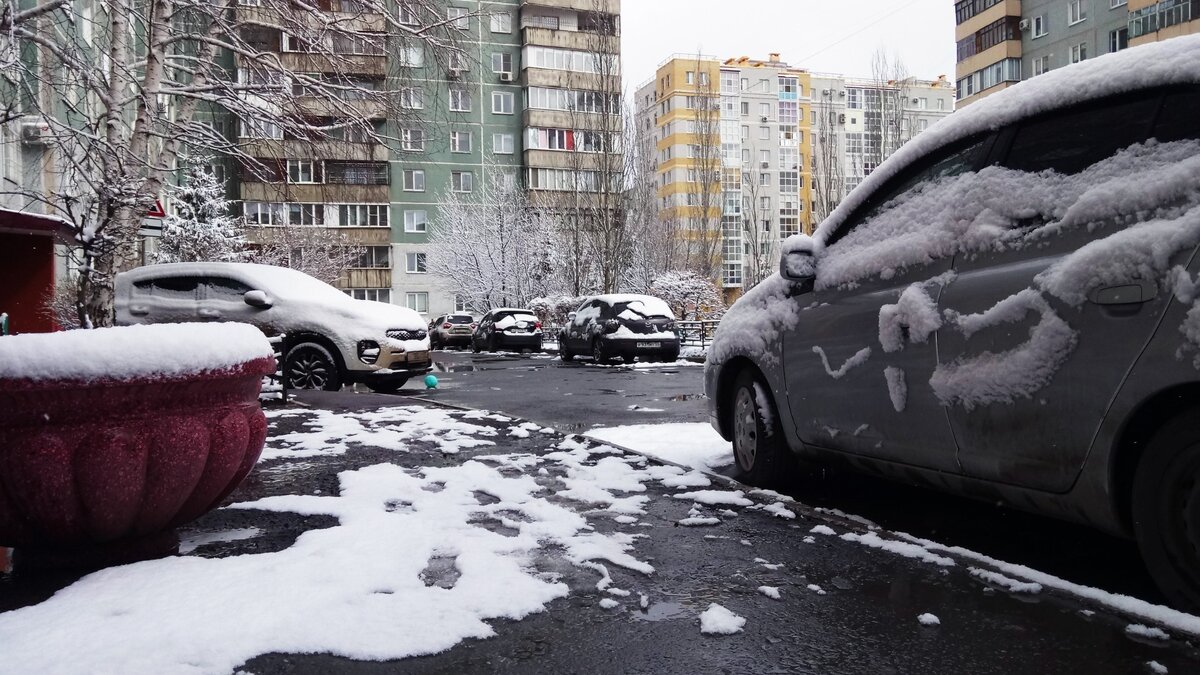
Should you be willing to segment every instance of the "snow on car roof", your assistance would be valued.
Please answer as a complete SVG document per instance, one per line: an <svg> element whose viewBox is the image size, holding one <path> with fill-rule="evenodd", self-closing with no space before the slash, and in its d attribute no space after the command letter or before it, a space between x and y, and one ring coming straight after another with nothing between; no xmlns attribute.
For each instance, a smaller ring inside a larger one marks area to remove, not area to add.
<svg viewBox="0 0 1200 675"><path fill-rule="evenodd" d="M497 308L490 311L493 315L505 313L510 313L535 314L532 310L519 308Z"/></svg>
<svg viewBox="0 0 1200 675"><path fill-rule="evenodd" d="M673 312L666 302L658 298L652 296L632 294L606 294L592 297L595 299L610 305L625 303L641 303L649 315L673 317Z"/></svg>
<svg viewBox="0 0 1200 675"><path fill-rule="evenodd" d="M199 323L141 325L39 334L26 334L0 337L0 379L57 380L76 380L88 382L99 380L127 381L148 376L175 376L224 371L256 359L273 357L272 347L261 331L247 324L235 323L201 324Z"/></svg>
<svg viewBox="0 0 1200 675"><path fill-rule="evenodd" d="M146 277L159 278L166 276L212 275L221 274L236 277L280 297L301 299L316 298L337 301L348 300L349 296L330 285L300 271L283 267L250 263L191 262L158 264L137 268L126 273L135 281Z"/></svg>
<svg viewBox="0 0 1200 675"><path fill-rule="evenodd" d="M1200 83L1200 35L1183 36L1107 54L1048 72L997 92L940 120L906 143L863 180L818 227L814 236L819 250L851 213L885 182L931 151L982 132L995 130L1024 118L1075 104L1126 92L1174 84ZM784 251L792 251L803 238L796 234L785 243Z"/></svg>

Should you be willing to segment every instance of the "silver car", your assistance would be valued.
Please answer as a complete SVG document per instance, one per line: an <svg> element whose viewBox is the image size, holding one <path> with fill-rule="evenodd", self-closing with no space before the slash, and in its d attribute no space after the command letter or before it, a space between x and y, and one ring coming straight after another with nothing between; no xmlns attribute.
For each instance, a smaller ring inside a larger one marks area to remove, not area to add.
<svg viewBox="0 0 1200 675"><path fill-rule="evenodd" d="M738 469L749 482L772 482L792 457L831 462L1082 523L1137 539L1148 568L1173 604L1200 608L1200 211L1200 36L1123 51L1033 78L956 112L904 146L850 194L811 237L800 235L785 243L780 273L747 293L724 318L709 353L704 380L713 424L732 445Z"/></svg>

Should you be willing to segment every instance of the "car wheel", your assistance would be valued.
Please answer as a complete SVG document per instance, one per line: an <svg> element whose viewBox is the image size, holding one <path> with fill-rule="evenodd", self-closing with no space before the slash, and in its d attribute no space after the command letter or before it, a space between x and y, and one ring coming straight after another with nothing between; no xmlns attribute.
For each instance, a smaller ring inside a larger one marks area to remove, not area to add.
<svg viewBox="0 0 1200 675"><path fill-rule="evenodd" d="M1164 425L1150 440L1136 470L1132 496L1132 515L1135 535L1148 571L1171 604L1182 609L1195 612L1200 609L1200 428L1195 421L1200 411L1193 409Z"/></svg>
<svg viewBox="0 0 1200 675"><path fill-rule="evenodd" d="M601 338L595 338L592 343L592 357L594 362L598 364L607 362L608 358Z"/></svg>
<svg viewBox="0 0 1200 675"><path fill-rule="evenodd" d="M493 335L488 337L487 344L487 351L493 353L497 351L497 341L495 335Z"/></svg>
<svg viewBox="0 0 1200 675"><path fill-rule="evenodd" d="M302 343L291 348L285 360L284 371L289 388L332 391L339 391L342 386L342 379L335 357L324 347L315 343Z"/></svg>
<svg viewBox="0 0 1200 675"><path fill-rule="evenodd" d="M567 362L573 361L575 354L570 350L565 336L559 335L559 354L562 361Z"/></svg>
<svg viewBox="0 0 1200 675"><path fill-rule="evenodd" d="M661 359L664 363L676 363L679 359L679 351L669 351L662 354Z"/></svg>
<svg viewBox="0 0 1200 675"><path fill-rule="evenodd" d="M733 438L733 450L740 480L749 484L761 486L775 485L783 481L792 457L778 423L777 408L767 393L766 385L748 368L739 374L733 391L731 404L728 408L732 417L729 425Z"/></svg>
<svg viewBox="0 0 1200 675"><path fill-rule="evenodd" d="M472 338L470 345L472 352L477 354L481 352L481 348L476 338Z"/></svg>
<svg viewBox="0 0 1200 675"><path fill-rule="evenodd" d="M407 383L408 378L401 380L395 380L384 383L368 383L367 386L374 392L382 394L396 394Z"/></svg>

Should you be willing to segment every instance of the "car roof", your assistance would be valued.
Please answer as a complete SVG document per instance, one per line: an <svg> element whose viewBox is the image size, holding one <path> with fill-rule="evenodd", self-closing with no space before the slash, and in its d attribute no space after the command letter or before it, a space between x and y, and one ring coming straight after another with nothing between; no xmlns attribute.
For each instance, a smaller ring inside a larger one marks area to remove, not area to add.
<svg viewBox="0 0 1200 675"><path fill-rule="evenodd" d="M277 296L299 299L324 296L332 298L346 295L332 286L300 271L283 267L249 263L199 262L148 264L120 274L117 279L133 283L154 279L193 276L223 276L259 286Z"/></svg>
<svg viewBox="0 0 1200 675"><path fill-rule="evenodd" d="M1200 35L1189 35L1106 54L1036 76L990 95L941 119L906 143L882 163L851 192L818 227L814 235L819 250L845 221L876 189L931 152L959 141L1010 125L1025 118L1118 94L1172 85L1200 84ZM794 250L805 238L794 234L784 245L785 252Z"/></svg>

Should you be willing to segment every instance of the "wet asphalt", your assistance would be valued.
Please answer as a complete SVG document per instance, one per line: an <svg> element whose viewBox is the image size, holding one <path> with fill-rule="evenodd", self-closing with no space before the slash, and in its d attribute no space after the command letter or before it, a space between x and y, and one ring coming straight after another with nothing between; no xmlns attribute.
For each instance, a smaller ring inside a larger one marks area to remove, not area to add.
<svg viewBox="0 0 1200 675"><path fill-rule="evenodd" d="M815 524L827 524L840 533L865 531L862 525L794 504L798 519L789 521L746 508L714 527L692 528L676 526L691 506L650 482L642 535L632 554L657 568L650 577L611 566L615 586L634 592L613 610L600 609L595 573L547 558L537 564L562 575L572 593L523 621L494 621L495 638L464 642L444 653L392 662L359 662L328 655L267 654L243 664L246 673L893 673L1148 673L1151 659L1177 673L1200 672L1200 652L1193 637L1176 633L1170 640L1144 640L1125 633L1132 620L1059 593L1009 594L968 574L968 560L946 569L832 537L804 538ZM435 393L409 387L397 397L353 392L303 394L302 405L333 410L359 410L414 403L414 396L444 404L501 411L565 431L578 432L595 425L704 420L704 401L699 399L700 367L670 367L649 371L561 363L547 359L439 353L441 385ZM790 490L807 504L834 507L949 544L961 544L979 530L1011 554L996 557L1028 564L1044 557L1045 541L1059 541L1063 550L1051 557L1064 568L1105 566L1105 558L1077 562L1069 535L1102 551L1106 542L1043 520L928 493L853 477L825 476L807 479ZM406 454L359 445L343 456L306 461L301 469L288 468L284 460L262 463L229 501L249 501L272 495L336 492L338 472L387 462L434 466L462 463L476 452L448 456L419 442ZM186 528L183 537L255 526L265 533L253 539L204 545L193 554L218 557L283 550L305 531L333 525L330 519L242 510L217 510ZM79 577L78 573L0 574L0 612L38 602ZM697 617L713 601L748 619L744 633L721 637L701 636ZM536 435L479 451L544 453L562 437ZM1110 590L1139 571L1119 563L1095 584ZM303 417L273 418L272 435L299 429ZM938 615L941 626L922 627L915 618L926 611ZM781 600L769 599L756 590L762 584L780 588ZM600 516L590 520L602 531L625 527ZM630 410L629 405L663 409L660 413ZM649 598L645 609L636 600L643 592ZM824 596L808 589L819 584Z"/></svg>

